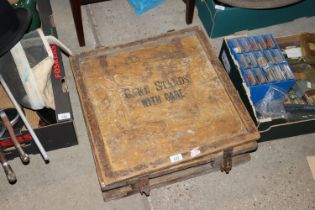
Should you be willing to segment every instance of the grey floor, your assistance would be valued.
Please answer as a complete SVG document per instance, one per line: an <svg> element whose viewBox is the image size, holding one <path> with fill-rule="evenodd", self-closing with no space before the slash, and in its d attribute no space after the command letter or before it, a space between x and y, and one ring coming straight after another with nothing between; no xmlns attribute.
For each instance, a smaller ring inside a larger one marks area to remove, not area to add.
<svg viewBox="0 0 315 210"><path fill-rule="evenodd" d="M31 163L25 167L18 158L11 162L19 181L14 185L8 184L4 174L0 172L0 209L28 209L32 210L53 209L118 209L135 210L150 209L154 210L199 209L295 209L299 210L308 209L315 209L315 182L306 161L306 156L315 155L315 134L304 135L292 138L278 140L259 144L259 149L253 154L250 162L233 169L229 175L217 172L195 178L153 190L150 197L136 195L116 201L104 202L102 198L84 122L68 61L64 58L67 75L66 79L69 87L74 113L79 145L55 151L49 152L51 161L47 166L38 154L31 156ZM69 1L61 0L51 0L54 13L54 17L60 40L66 44L76 53L92 49L101 45L114 45L156 35L174 29L179 29L187 27L184 21L185 7L181 0L168 0L161 6L139 17L135 16L126 0L119 0L99 3L82 7L85 33L87 46L80 49L78 45L70 8ZM260 33L269 32L279 36L299 33L306 31L315 31L315 17L311 18L302 18L292 22L242 33ZM210 40L217 53L223 38ZM195 13L194 25L200 25L200 21Z"/></svg>

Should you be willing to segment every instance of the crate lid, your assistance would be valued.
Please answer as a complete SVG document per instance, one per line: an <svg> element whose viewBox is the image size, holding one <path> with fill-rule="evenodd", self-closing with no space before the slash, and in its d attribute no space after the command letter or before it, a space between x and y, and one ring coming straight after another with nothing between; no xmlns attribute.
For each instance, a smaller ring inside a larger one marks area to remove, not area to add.
<svg viewBox="0 0 315 210"><path fill-rule="evenodd" d="M84 113L100 182L103 187L141 176L148 176L153 172L228 148L258 139L259 135L256 128L223 68L212 51L207 39L203 32L197 27L191 28L115 47L101 48L72 57L71 63Z"/></svg>

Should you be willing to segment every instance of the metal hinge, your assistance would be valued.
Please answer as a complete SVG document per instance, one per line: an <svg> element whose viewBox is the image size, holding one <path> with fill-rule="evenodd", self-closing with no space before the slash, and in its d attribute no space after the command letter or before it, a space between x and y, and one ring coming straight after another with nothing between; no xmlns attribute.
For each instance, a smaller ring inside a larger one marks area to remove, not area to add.
<svg viewBox="0 0 315 210"><path fill-rule="evenodd" d="M224 171L228 175L232 168L232 158L233 148L229 148L223 151L223 159L220 166L222 172Z"/></svg>
<svg viewBox="0 0 315 210"><path fill-rule="evenodd" d="M140 192L141 195L146 194L144 195L149 196L150 194L151 189L149 183L149 178L144 178L140 179L136 184L134 184L133 188Z"/></svg>

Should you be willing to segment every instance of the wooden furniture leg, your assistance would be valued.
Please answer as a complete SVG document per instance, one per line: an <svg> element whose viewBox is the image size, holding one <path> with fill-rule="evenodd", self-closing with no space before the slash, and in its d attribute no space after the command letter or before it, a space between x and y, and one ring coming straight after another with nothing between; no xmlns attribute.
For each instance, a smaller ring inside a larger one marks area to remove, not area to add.
<svg viewBox="0 0 315 210"><path fill-rule="evenodd" d="M194 11L195 7L195 0L185 0L186 6L186 22L187 24L191 24L193 20Z"/></svg>
<svg viewBox="0 0 315 210"><path fill-rule="evenodd" d="M85 42L83 26L82 21L81 5L85 5L86 4L99 2L104 1L109 1L107 0L70 0L71 7L74 21L77 35L79 41L79 45L81 46L85 46ZM184 1L186 4L186 22L187 24L191 24L193 19L195 4L195 0L184 0Z"/></svg>
<svg viewBox="0 0 315 210"><path fill-rule="evenodd" d="M85 46L85 42L83 26L82 21L81 5L83 5L100 2L105 1L110 1L108 0L70 0L71 7L74 21L77 35L79 41L79 45L81 46Z"/></svg>
<svg viewBox="0 0 315 210"><path fill-rule="evenodd" d="M83 27L82 21L81 4L81 0L70 0L73 17L75 25L77 35L80 47L81 46L85 46L85 41Z"/></svg>

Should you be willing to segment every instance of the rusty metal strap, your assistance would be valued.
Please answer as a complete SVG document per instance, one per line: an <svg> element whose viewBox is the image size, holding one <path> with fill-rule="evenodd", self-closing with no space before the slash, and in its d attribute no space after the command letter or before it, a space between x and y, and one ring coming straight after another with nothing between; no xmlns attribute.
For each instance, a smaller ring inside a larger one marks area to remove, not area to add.
<svg viewBox="0 0 315 210"><path fill-rule="evenodd" d="M144 195L149 196L150 194L151 189L149 183L149 178L148 177L140 179L137 183L133 184L133 186L132 186L134 190L139 191L141 195L146 194Z"/></svg>
<svg viewBox="0 0 315 210"><path fill-rule="evenodd" d="M222 173L223 171L227 174L231 171L232 167L232 160L233 148L228 148L223 151L223 158L220 166Z"/></svg>

